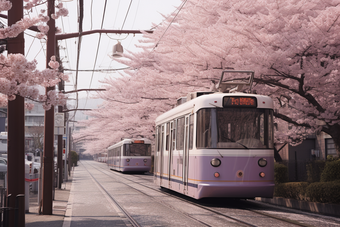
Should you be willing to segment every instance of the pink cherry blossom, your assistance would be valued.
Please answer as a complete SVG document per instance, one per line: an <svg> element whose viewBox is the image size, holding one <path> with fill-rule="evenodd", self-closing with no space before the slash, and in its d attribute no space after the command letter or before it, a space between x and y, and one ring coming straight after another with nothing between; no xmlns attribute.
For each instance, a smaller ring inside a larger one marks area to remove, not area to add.
<svg viewBox="0 0 340 227"><path fill-rule="evenodd" d="M89 127L75 136L75 140L84 141L84 146L93 153L104 151L106 146L119 141L121 137L129 137L140 135L153 139L154 132L154 121L157 116L174 107L177 99L192 91L209 90L213 81L217 82L223 69L254 70L255 74L253 93L272 96L275 106L275 121L281 129L274 134L277 141L286 141L292 144L298 144L309 134L322 131L332 136L338 151L340 151L340 93L339 67L340 63L339 46L340 21L338 17L340 9L339 1L335 0L275 0L240 0L224 1L220 0L187 0L181 11L170 16L150 34L145 32L140 43L140 52L132 53L127 51L118 62L128 65L132 70L127 70L121 78L103 80L103 86L108 90L97 95L104 100L102 108L87 113L92 117L81 124Z"/></svg>
<svg viewBox="0 0 340 227"><path fill-rule="evenodd" d="M49 108L53 105L65 104L67 98L66 96L55 91L50 92L46 95L39 94L39 86L48 87L52 87L58 84L61 79L68 81L68 76L58 72L59 64L53 56L48 64L52 69L37 70L37 62L34 60L29 62L22 54L9 54L7 57L0 53L0 63L1 67L0 74L0 106L7 105L7 100L14 100L18 95L38 101L43 102L45 107ZM36 25L41 32L36 35L39 38L45 38L49 28L46 23L50 18L46 15L44 15L47 11L42 9L37 17L26 17L9 27L3 28L0 29L0 39L12 38L23 32L30 27ZM29 10L38 5L45 4L46 2L42 0L26 0L25 10ZM0 0L0 11L8 11L12 6L11 1ZM58 16L65 16L67 11L59 3L58 8Z"/></svg>

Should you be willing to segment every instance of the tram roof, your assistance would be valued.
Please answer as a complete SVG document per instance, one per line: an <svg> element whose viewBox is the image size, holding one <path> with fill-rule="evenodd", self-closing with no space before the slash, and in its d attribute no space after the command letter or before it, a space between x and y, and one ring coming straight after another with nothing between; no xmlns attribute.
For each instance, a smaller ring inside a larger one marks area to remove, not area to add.
<svg viewBox="0 0 340 227"><path fill-rule="evenodd" d="M132 138L133 139L124 139L112 145L107 148L109 150L118 146L120 146L124 144L129 144L138 143L134 141L144 141L144 144L151 144L151 141L149 139L145 138L140 138L136 139Z"/></svg>
<svg viewBox="0 0 340 227"><path fill-rule="evenodd" d="M238 93L217 93L202 95L198 97L184 103L164 113L156 118L156 125L160 123L168 121L174 118L182 116L190 113L194 113L203 108L223 108L223 97L229 96L230 97L255 97L257 100L257 108L273 109L274 107L272 99L268 96L253 94L242 93L236 92Z"/></svg>

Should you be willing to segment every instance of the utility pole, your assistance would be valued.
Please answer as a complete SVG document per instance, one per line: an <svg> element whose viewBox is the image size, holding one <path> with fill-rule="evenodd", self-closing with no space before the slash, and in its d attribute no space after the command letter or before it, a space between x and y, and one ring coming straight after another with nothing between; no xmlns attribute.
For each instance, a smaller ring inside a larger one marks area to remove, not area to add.
<svg viewBox="0 0 340 227"><path fill-rule="evenodd" d="M12 101L8 101L8 147L7 152L8 156L7 173L7 195L11 195L7 204L8 207L15 208L16 200L19 199L18 216L15 218L15 210L10 210L9 226L15 226L16 221L18 227L25 227L25 201L23 196L19 196L25 194L25 158L24 154L25 150L25 127L24 97L17 95L15 100ZM11 0L12 7L8 12L8 27L23 19L23 0ZM17 37L8 39L7 48L9 54L24 54L24 33L22 32Z"/></svg>
<svg viewBox="0 0 340 227"><path fill-rule="evenodd" d="M63 173L62 175L63 165L62 159L63 151L63 135L58 134L58 147L57 160L58 178L58 184L57 186L60 190L63 182ZM62 63L60 59L59 48L57 41L56 40L55 46L56 44L56 56L57 60L59 63L60 64L59 71L63 72L63 68ZM59 89L59 93L60 92L64 91L64 82L65 81L61 80L58 85ZM63 106L58 106L58 113L62 113L63 110ZM65 134L65 130L62 131L64 131L63 134ZM60 133L59 130L58 133ZM65 126L65 121L64 124Z"/></svg>
<svg viewBox="0 0 340 227"><path fill-rule="evenodd" d="M54 155L54 105L49 110L45 111L44 130L44 146L43 165L43 169L42 208L42 214L47 215L52 215L53 205L52 198L53 187ZM55 51L56 47L55 42L55 20L50 17L55 12L54 5L54 0L48 0L48 15L50 19L47 23L49 30L47 36L47 41L46 64L46 68L49 68L48 63L53 55L55 55ZM55 87L47 87L46 90L46 94L50 91L55 89Z"/></svg>

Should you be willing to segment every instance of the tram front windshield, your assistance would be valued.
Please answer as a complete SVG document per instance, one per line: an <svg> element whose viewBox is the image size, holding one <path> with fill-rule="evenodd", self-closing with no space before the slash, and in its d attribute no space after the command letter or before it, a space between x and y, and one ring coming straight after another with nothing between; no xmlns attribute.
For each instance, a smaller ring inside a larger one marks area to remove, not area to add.
<svg viewBox="0 0 340 227"><path fill-rule="evenodd" d="M197 148L226 148L248 149L273 148L273 111L268 109L246 108L223 108L219 109L214 108L202 109L197 112Z"/></svg>
<svg viewBox="0 0 340 227"><path fill-rule="evenodd" d="M150 156L151 154L151 145L149 144L140 144L137 143L133 144L124 144L124 156Z"/></svg>

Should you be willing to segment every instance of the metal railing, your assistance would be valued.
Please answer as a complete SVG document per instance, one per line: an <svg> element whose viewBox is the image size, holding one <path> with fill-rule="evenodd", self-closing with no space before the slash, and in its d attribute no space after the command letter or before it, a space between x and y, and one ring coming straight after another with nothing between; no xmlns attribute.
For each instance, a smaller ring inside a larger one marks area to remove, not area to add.
<svg viewBox="0 0 340 227"><path fill-rule="evenodd" d="M0 218L1 218L0 227L9 227L10 213L10 211L14 211L14 227L17 227L18 225L19 215L19 211L20 199L21 199L22 202L24 200L20 198L22 198L24 198L24 194L18 194L15 199L15 207L6 207L2 206L0 209L1 209ZM10 194L4 198L6 199L4 200L5 204L10 204L10 202L12 198L11 194Z"/></svg>

